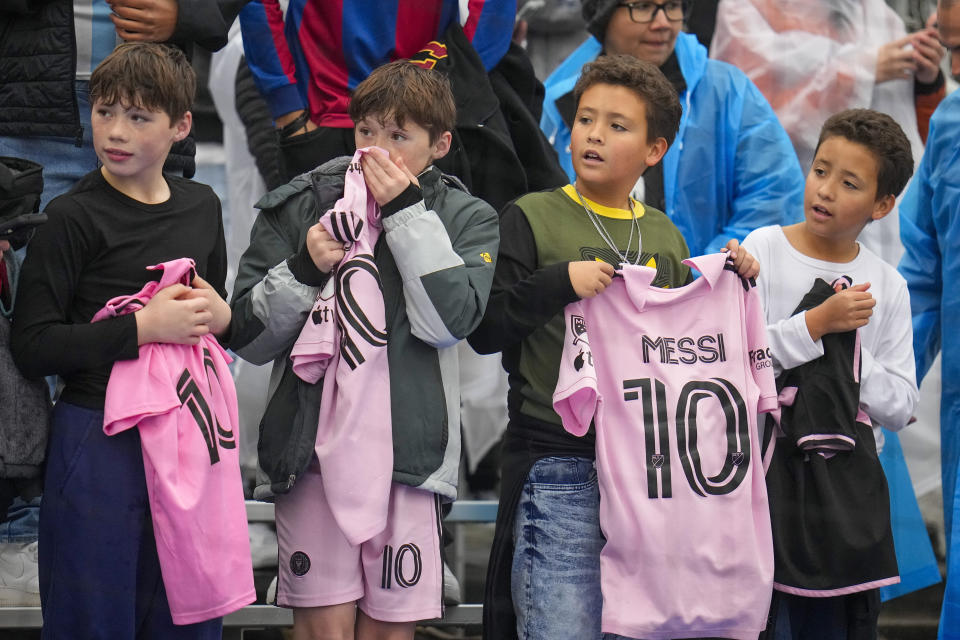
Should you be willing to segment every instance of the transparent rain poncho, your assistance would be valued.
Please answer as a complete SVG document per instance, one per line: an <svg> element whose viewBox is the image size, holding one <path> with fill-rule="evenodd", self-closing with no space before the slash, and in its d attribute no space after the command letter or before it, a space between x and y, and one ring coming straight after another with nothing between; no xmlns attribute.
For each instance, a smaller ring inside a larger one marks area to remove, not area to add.
<svg viewBox="0 0 960 640"><path fill-rule="evenodd" d="M915 163L919 163L923 148L917 126L912 75L878 84L875 80L878 47L907 35L902 19L882 0L724 0L719 6L711 56L735 65L747 74L768 100L791 138L804 171L809 171L822 124L830 115L848 108L867 107L887 113L901 125L911 142ZM889 263L896 265L903 251L899 238L898 213L895 209L886 219L868 225L860 239Z"/></svg>

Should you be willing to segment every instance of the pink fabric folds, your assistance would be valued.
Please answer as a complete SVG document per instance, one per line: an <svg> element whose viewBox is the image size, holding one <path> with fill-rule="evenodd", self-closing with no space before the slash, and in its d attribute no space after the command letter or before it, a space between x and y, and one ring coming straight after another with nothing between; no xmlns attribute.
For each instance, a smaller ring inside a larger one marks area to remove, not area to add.
<svg viewBox="0 0 960 640"><path fill-rule="evenodd" d="M222 616L256 600L237 444L237 399L228 365L230 358L210 334L195 345L150 343L141 346L138 359L115 362L106 390L104 432L109 436L137 426L140 434L150 506L161 570L174 624L185 625ZM92 321L134 312L142 308L160 290L175 283L189 285L195 273L193 260L183 258L148 268L164 271L160 282L149 282L138 294L111 299Z"/></svg>
<svg viewBox="0 0 960 640"><path fill-rule="evenodd" d="M379 152L369 148L357 150L347 171L343 196L319 221L333 237L348 244L344 257L323 289L292 351L293 370L301 378L313 384L324 378L315 452L320 462L324 490L337 524L351 544L360 544L385 529L393 465L393 454L386 322L380 275L374 259L374 249L382 230L379 208L364 183L360 161L364 153Z"/></svg>
<svg viewBox="0 0 960 640"><path fill-rule="evenodd" d="M607 541L600 554L603 632L653 640L714 636L742 640L755 639L765 626L773 576L773 544L756 413L775 409L777 396L762 311L754 288L725 266L724 254L716 253L684 261L703 275L692 283L672 290L650 286L656 270L627 265L603 294L567 305L564 343L554 405L567 431L582 436L595 424L601 527Z"/></svg>

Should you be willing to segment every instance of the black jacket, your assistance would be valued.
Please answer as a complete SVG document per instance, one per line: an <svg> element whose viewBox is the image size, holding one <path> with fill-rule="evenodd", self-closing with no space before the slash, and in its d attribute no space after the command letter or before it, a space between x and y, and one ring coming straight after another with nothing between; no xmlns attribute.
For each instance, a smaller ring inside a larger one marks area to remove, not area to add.
<svg viewBox="0 0 960 640"><path fill-rule="evenodd" d="M472 193L482 198L499 211L508 202L528 192L560 187L568 183L566 175L561 169L555 152L539 128L544 89L523 49L513 43L499 63L487 74L479 56L456 20L443 35L448 55L437 62L435 67L449 78L457 109L457 120L450 152L435 164L444 172L458 177ZM428 52L424 50L412 59Z"/></svg>
<svg viewBox="0 0 960 640"><path fill-rule="evenodd" d="M4 0L0 9L0 136L21 137L28 136L54 136L81 140L82 133L74 85L76 69L76 44L72 0ZM188 51L194 43L212 51L221 48L226 44L229 27L247 0L178 0L179 8L177 25L171 42ZM194 143L191 138L174 145L166 169L176 173L193 174Z"/></svg>

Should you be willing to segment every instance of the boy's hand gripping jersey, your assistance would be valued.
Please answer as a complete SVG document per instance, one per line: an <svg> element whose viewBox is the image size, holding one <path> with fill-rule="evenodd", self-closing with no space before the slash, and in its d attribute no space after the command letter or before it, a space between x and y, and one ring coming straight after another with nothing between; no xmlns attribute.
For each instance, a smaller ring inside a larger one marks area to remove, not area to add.
<svg viewBox="0 0 960 640"><path fill-rule="evenodd" d="M777 399L760 302L751 283L741 280L720 252L684 261L703 275L688 286L666 290L650 286L656 270L626 265L604 294L567 305L564 347L554 405L568 432L582 436L595 423L597 464L601 496L600 523L607 542L601 551L602 631L638 638L659 639L713 636L753 640L765 627L773 576L773 555L768 507L757 427L757 413L776 409Z"/></svg>
<svg viewBox="0 0 960 640"><path fill-rule="evenodd" d="M137 426L140 435L151 512L161 570L174 624L183 625L221 617L256 600L237 442L238 421L236 392L228 365L230 358L212 335L204 335L197 345L151 343L140 346L138 360L118 360L113 366L106 391L103 430L109 436ZM193 260L183 258L147 268L164 272L159 282L151 281L137 294L112 299L91 321L132 313L143 308L158 291L174 284L190 285L195 274Z"/></svg>
<svg viewBox="0 0 960 640"><path fill-rule="evenodd" d="M374 249L382 230L379 206L368 192L362 173L360 159L364 153L379 152L370 148L357 150L345 176L344 195L319 221L332 237L347 244L345 254L322 291L291 353L293 371L303 380L312 383L324 378L315 451L320 461L324 490L337 523L348 540L355 545L367 540L385 529L393 467L393 450L386 324L381 280L374 258Z"/></svg>

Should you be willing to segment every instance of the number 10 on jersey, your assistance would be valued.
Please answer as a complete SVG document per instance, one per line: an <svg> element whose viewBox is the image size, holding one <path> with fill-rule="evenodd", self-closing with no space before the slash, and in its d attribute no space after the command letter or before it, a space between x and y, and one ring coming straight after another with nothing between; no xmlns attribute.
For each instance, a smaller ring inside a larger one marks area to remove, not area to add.
<svg viewBox="0 0 960 640"><path fill-rule="evenodd" d="M675 442L679 459L688 484L693 492L702 497L727 494L735 490L747 475L750 461L750 421L742 395L732 383L721 378L688 381L680 391L674 411ZM623 383L625 402L641 400L644 426L648 498L672 498L670 425L668 417L670 412L664 383L657 378L625 379ZM724 464L717 474L707 477L702 467L700 446L714 448L725 446ZM700 433L701 437L709 435L711 441L698 443L698 421L714 420L722 415L724 442L717 442L714 434Z"/></svg>

